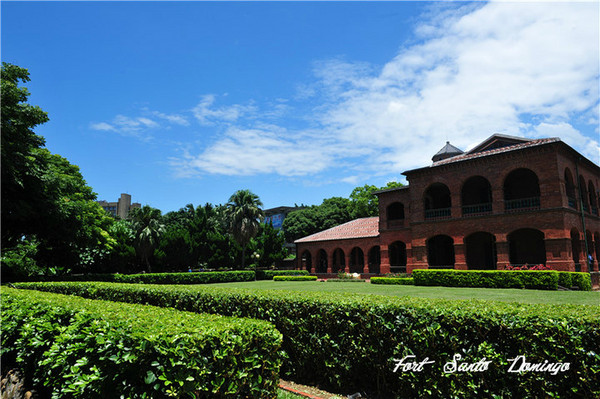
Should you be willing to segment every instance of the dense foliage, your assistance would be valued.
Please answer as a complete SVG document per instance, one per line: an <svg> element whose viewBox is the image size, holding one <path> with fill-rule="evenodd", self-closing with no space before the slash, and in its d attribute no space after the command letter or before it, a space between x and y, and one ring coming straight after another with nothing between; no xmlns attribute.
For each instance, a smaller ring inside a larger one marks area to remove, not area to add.
<svg viewBox="0 0 600 399"><path fill-rule="evenodd" d="M280 275L278 276L274 276L273 279L275 281L315 281L317 280L317 276L311 276L291 275Z"/></svg>
<svg viewBox="0 0 600 399"><path fill-rule="evenodd" d="M591 282L589 273L560 272L556 271L534 271L528 270L510 271L504 270L500 271L490 270L483 271L475 270L419 270L413 270L412 275L415 285L428 286L469 287L496 288L523 288L532 289L555 290L558 288L560 274L567 273L571 276L570 283L577 286L583 290L591 290Z"/></svg>
<svg viewBox="0 0 600 399"><path fill-rule="evenodd" d="M286 353L283 369L284 375L297 381L349 393L360 391L379 394L385 397L433 397L456 398L506 397L599 397L600 391L600 307L567 305L561 307L471 300L463 301L404 297L400 300L384 296L280 291L253 291L205 286L162 286L97 283L27 283L18 286L118 301L146 303L192 311L263 319L272 322L284 336L283 347ZM569 363L570 369L554 374L547 372L507 372L519 355L531 363ZM480 371L444 373L444 365L454 359L458 353L465 362L492 361L489 370ZM412 355L417 363L427 358L435 363L427 365L420 372L396 370L398 361Z"/></svg>
<svg viewBox="0 0 600 399"><path fill-rule="evenodd" d="M62 295L2 288L2 367L17 366L23 369L25 376L44 397L79 398L113 398L204 397L228 398L251 397L274 397L279 380L281 334L271 325L263 321L197 314L147 306L92 300Z"/></svg>
<svg viewBox="0 0 600 399"><path fill-rule="evenodd" d="M384 277L372 277L370 280L371 284L395 285L414 285L414 279L412 278L404 278Z"/></svg>
<svg viewBox="0 0 600 399"><path fill-rule="evenodd" d="M258 280L272 280L274 276L306 276L310 273L306 270L257 270L256 275Z"/></svg>

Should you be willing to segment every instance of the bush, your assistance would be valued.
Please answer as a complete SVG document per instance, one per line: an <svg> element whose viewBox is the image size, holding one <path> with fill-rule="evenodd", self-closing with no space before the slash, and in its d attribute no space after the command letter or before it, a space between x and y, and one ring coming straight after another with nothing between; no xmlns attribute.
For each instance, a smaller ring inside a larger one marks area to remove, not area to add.
<svg viewBox="0 0 600 399"><path fill-rule="evenodd" d="M553 290L557 290L558 286L559 274L557 271L520 271L492 270L488 271L468 270L425 270L419 269L413 271L414 284L420 286L474 287L491 288L519 288Z"/></svg>
<svg viewBox="0 0 600 399"><path fill-rule="evenodd" d="M365 279L349 278L334 278L332 279L327 279L324 281L329 282L333 282L350 283L354 283L361 282L363 283L367 281Z"/></svg>
<svg viewBox="0 0 600 399"><path fill-rule="evenodd" d="M317 276L295 276L291 275L293 276L274 276L273 279L275 281L315 281L317 280Z"/></svg>
<svg viewBox="0 0 600 399"><path fill-rule="evenodd" d="M591 274L584 272L570 272L572 279L572 286L578 288L583 291L591 291L592 287L591 282Z"/></svg>
<svg viewBox="0 0 600 399"><path fill-rule="evenodd" d="M572 281L572 273L568 272L559 272L559 278L558 285L569 289L573 286Z"/></svg>
<svg viewBox="0 0 600 399"><path fill-rule="evenodd" d="M256 273L257 280L272 280L274 276L296 276L301 275L299 276L305 275L306 277L310 273L306 270L257 270Z"/></svg>
<svg viewBox="0 0 600 399"><path fill-rule="evenodd" d="M372 277L370 280L372 285L373 284L377 284L396 285L414 285L414 279L412 278L401 278L379 277Z"/></svg>
<svg viewBox="0 0 600 399"><path fill-rule="evenodd" d="M2 288L2 365L15 364L23 368L26 378L49 397L66 397L105 398L112 397L145 398L175 396L180 397L251 397L274 396L278 385L278 372L281 362L279 350L283 336L271 325L263 321L197 314L156 307L92 300L62 295Z"/></svg>
<svg viewBox="0 0 600 399"><path fill-rule="evenodd" d="M198 284L219 283L234 282L253 281L255 278L255 271L227 271L225 272L193 272L171 273L154 273L132 274L97 274L81 275L59 276L45 279L53 281L97 281L127 283L150 284Z"/></svg>
<svg viewBox="0 0 600 399"><path fill-rule="evenodd" d="M163 286L98 283L20 283L20 287L49 290L111 300L154 304L197 312L211 312L225 315L258 318L272 322L283 335L283 348L286 354L282 370L284 376L295 381L347 393L359 391L383 397L441 397L454 398L473 397L598 397L600 393L600 357L600 307L571 305L553 306L470 300L466 301L406 297L401 299L382 296L316 292L258 291L206 286ZM528 362L570 363L570 370L555 375L545 372L508 373L509 364L519 356L525 356ZM445 373L442 366L459 353L466 361L475 362L484 358L493 362L486 372ZM418 362L428 357L436 363L427 366L420 372L394 372L396 361L410 355Z"/></svg>

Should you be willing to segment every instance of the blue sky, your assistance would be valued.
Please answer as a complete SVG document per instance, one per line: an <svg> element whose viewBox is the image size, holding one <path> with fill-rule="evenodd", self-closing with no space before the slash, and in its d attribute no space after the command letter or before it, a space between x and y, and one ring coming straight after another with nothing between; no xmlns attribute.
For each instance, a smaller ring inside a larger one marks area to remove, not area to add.
<svg viewBox="0 0 600 399"><path fill-rule="evenodd" d="M78 165L99 198L114 201L123 191L132 194L133 200L170 212L188 204L225 203L234 191L248 188L260 196L266 208L299 204L317 204L331 196L348 196L354 187L369 184L381 186L392 180L402 181L401 171L426 165L447 140L465 151L494 133L531 137L558 137L599 164L599 2L556 3L360 2L5 2L1 3L1 59L30 69L30 101L49 113L50 121L36 130L46 138L47 147Z"/></svg>

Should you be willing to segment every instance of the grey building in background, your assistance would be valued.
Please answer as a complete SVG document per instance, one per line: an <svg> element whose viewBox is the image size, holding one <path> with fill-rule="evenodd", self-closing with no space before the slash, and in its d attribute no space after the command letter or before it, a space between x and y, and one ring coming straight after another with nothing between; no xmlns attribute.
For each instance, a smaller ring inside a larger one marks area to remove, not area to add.
<svg viewBox="0 0 600 399"><path fill-rule="evenodd" d="M114 217L119 217L123 219L127 217L130 210L134 208L141 208L141 203L131 203L131 195L124 193L123 192L117 202L108 202L104 200L98 201L97 202L104 209L108 212Z"/></svg>

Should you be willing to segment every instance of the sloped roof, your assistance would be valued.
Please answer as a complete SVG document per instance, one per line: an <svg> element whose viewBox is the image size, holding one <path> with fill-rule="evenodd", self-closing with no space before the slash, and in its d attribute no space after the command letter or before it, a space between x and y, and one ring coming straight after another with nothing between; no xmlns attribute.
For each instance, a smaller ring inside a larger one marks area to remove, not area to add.
<svg viewBox="0 0 600 399"><path fill-rule="evenodd" d="M301 238L295 241L295 243L336 240L360 238L375 237L379 236L379 217L369 217L357 219L314 234L306 237Z"/></svg>
<svg viewBox="0 0 600 399"><path fill-rule="evenodd" d="M432 159L434 162L458 155L463 154L463 151L456 147L452 145L451 145L449 141L447 141L445 146L432 157Z"/></svg>

